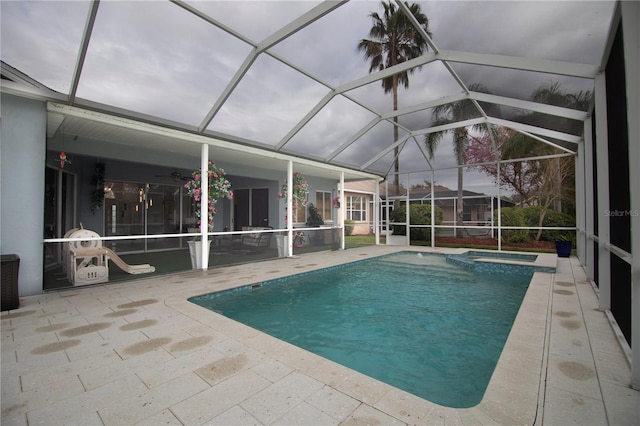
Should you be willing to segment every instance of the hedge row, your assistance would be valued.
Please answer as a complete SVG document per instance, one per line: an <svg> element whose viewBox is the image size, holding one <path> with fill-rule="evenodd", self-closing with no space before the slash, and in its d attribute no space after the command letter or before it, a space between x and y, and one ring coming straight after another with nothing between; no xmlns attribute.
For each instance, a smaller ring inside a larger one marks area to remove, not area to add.
<svg viewBox="0 0 640 426"><path fill-rule="evenodd" d="M410 225L431 225L431 204L412 204L410 210ZM429 240L431 237L431 230L427 228L411 228L410 240ZM396 222L406 222L406 206L401 206L394 209L390 214L391 221ZM402 225L393 225L393 235L406 235L406 226ZM438 225L442 223L443 215L442 209L436 206L435 209L435 224Z"/></svg>

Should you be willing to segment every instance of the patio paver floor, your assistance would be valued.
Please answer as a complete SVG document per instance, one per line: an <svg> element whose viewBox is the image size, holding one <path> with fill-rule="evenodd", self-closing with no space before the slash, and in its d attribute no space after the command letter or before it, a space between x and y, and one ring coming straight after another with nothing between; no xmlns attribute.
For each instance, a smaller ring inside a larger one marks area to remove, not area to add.
<svg viewBox="0 0 640 426"><path fill-rule="evenodd" d="M214 269L68 290L21 298L20 309L2 313L2 425L64 424L105 425L118 424L392 424L637 424L640 414L640 392L630 389L630 368L604 313L597 309L597 297L576 258L558 259L556 275L536 273L483 401L470 409L454 409L436 405L298 348L188 302L187 297L393 252L397 247L373 246ZM431 251L422 247L409 250Z"/></svg>

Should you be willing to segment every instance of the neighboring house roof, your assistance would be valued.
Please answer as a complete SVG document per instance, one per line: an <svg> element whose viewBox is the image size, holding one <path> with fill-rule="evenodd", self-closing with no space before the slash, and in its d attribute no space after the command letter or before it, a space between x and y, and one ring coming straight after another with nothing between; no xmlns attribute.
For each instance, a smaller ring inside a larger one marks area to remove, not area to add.
<svg viewBox="0 0 640 426"><path fill-rule="evenodd" d="M358 181L345 182L345 192L375 194L375 180L362 180ZM452 199L457 198L457 190L453 190L441 185L435 185L434 190L436 202L441 205L447 205L452 203ZM431 189L427 187L423 189L411 191L411 199L420 199L431 200ZM381 198L385 200L387 188L389 195L395 194L394 185L390 182L381 182L379 192ZM493 196L468 190L463 190L463 196L469 202L470 198L491 198ZM502 205L516 205L512 201L502 198ZM401 187L401 194L405 194L405 189Z"/></svg>

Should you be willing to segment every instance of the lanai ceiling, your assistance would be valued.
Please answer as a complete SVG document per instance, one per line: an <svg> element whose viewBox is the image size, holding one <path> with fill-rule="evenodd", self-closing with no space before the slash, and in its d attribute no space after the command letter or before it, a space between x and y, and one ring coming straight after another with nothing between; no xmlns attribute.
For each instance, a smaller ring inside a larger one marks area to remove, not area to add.
<svg viewBox="0 0 640 426"><path fill-rule="evenodd" d="M451 139L444 139L430 162L423 143L425 133L460 126L433 127L433 107L467 99L475 102L475 113L462 124L488 123L506 126L574 150L581 139L581 122L588 113L531 101L533 90L555 84L568 93L593 92L593 81L607 52L609 28L615 15L616 3L609 1L498 2L470 1L417 1L428 19L432 38L423 33L430 49L422 56L381 72L369 73L369 64L357 49L360 39L369 38L372 12L383 13L379 1L104 1L96 2L70 1L1 1L3 78L2 90L51 100L49 127L50 138L63 132L77 136L146 147L150 149L198 156L197 144L174 139L174 133L151 135L110 122L92 120L88 116L70 114L75 108L128 118L205 137L360 170L383 176L393 171L393 146L400 147L400 169L406 171L452 166ZM398 110L394 112L391 94L384 94L380 79L402 70L411 70L409 88L400 88ZM531 125L520 119L529 111L550 119ZM399 140L393 141L393 117L398 116ZM470 90L478 83L486 87L490 94ZM407 2L396 2L397 7L407 12Z"/></svg>

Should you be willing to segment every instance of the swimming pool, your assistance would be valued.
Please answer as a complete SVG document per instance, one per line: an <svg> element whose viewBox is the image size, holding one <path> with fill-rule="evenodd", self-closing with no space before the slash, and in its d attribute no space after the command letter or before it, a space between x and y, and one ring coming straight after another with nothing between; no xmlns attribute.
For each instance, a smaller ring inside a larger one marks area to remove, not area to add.
<svg viewBox="0 0 640 426"><path fill-rule="evenodd" d="M448 264L443 256L400 253L212 294L189 299L193 302L387 383L439 404L458 408L474 406L481 400L527 288L531 275L492 274L480 273Z"/></svg>

